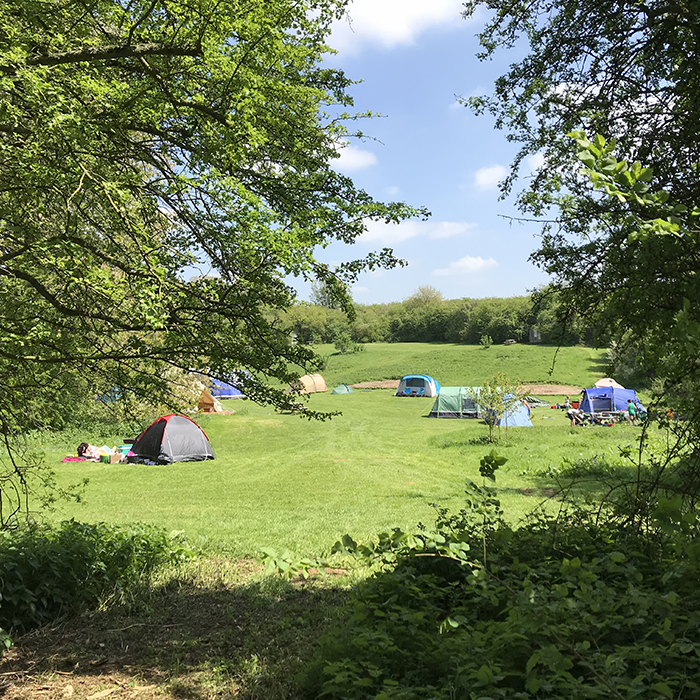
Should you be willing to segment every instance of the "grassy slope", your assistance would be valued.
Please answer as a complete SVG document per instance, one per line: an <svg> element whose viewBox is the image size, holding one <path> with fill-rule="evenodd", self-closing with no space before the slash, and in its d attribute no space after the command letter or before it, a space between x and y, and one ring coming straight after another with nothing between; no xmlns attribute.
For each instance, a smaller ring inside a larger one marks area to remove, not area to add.
<svg viewBox="0 0 700 700"><path fill-rule="evenodd" d="M588 386L605 374L605 359L602 351L584 347L563 348L558 353L556 348L530 345L493 346L486 350L480 347L452 344L400 343L395 344L378 343L364 345L364 351L350 355L337 355L332 345L321 345L316 348L319 353L329 359L323 374L330 387L340 383L352 383L397 378L409 373L428 374L445 386L479 385L499 372L505 371L513 380L519 378L523 383L571 384L583 387Z"/></svg>
<svg viewBox="0 0 700 700"><path fill-rule="evenodd" d="M325 411L342 410L343 414L321 424L291 415L278 415L244 400L225 404L236 409L236 415L201 416L199 421L210 437L218 459L203 463L180 463L168 466L77 464L60 464L59 477L66 485L85 475L91 479L85 505L63 505L59 516L121 523L143 520L186 531L191 538L201 537L236 555L256 554L261 546L286 547L301 554L323 551L347 531L360 539L395 526L414 527L418 521L431 522L433 501L459 508L464 477L478 479L478 459L491 448L481 443L488 430L481 422L427 419L432 400L395 398L389 390L376 390L343 396L317 395L310 397L311 407ZM511 429L508 444L498 445L498 452L510 459L497 480L510 516L517 519L538 502L551 481L540 476L543 471L560 465L563 458L576 459L594 452L615 457L618 445L631 443L638 430L631 427L571 429L562 412L546 408L533 411L534 429ZM528 381L546 381L552 355L543 348L520 347L482 349L435 345L384 345L350 357L331 356L326 376L330 383L392 376L387 369L372 370L372 357L380 367L402 366L397 354L413 358L402 365L405 371L428 372L445 384L477 383L503 364L526 368L521 376ZM575 348L565 351L560 367L569 366L572 374L554 374L556 381L588 386L597 375L595 351ZM455 369L459 360L474 373L463 377ZM414 366L419 356L425 357L425 366Z"/></svg>

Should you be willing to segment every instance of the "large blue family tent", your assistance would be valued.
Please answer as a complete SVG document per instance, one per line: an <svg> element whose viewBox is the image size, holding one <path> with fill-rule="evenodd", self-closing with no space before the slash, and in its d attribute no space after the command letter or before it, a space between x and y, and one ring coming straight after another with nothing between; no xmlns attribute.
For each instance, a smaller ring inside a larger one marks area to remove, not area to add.
<svg viewBox="0 0 700 700"><path fill-rule="evenodd" d="M580 409L585 413L613 413L626 411L630 400L633 402L638 412L646 412L638 398L635 391L631 389L615 388L617 387L605 387L584 389L582 393L582 399L580 403Z"/></svg>
<svg viewBox="0 0 700 700"><path fill-rule="evenodd" d="M411 375L405 375L400 381L395 396L414 396L436 397L440 392L440 384L434 379L427 375L421 375L413 374Z"/></svg>

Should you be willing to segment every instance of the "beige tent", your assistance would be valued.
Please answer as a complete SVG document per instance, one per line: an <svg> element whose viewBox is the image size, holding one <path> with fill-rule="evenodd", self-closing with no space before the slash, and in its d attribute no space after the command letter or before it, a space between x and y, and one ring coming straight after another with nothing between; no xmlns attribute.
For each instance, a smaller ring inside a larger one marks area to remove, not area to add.
<svg viewBox="0 0 700 700"><path fill-rule="evenodd" d="M198 403L198 410L204 413L220 413L223 411L219 400L213 397L210 392L206 390L203 390Z"/></svg>
<svg viewBox="0 0 700 700"><path fill-rule="evenodd" d="M597 388L610 387L624 389L624 387L613 379L611 378L603 378L594 383L594 387Z"/></svg>
<svg viewBox="0 0 700 700"><path fill-rule="evenodd" d="M319 374L303 375L288 391L290 392L295 391L301 394L320 393L328 391L324 378Z"/></svg>

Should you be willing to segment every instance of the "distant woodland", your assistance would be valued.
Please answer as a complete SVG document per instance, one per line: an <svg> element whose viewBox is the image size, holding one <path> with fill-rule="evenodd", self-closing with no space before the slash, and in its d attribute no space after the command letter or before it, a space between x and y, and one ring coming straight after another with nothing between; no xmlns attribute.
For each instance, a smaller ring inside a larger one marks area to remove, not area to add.
<svg viewBox="0 0 700 700"><path fill-rule="evenodd" d="M354 304L354 318L349 317L340 308L336 308L331 297L322 289L314 289L312 301L298 304L279 316L279 320L303 343L335 343L339 338L350 336L354 343L389 342L442 342L478 344L485 338L496 344L512 339L518 342L537 342L567 345L596 342L596 328L565 312L556 293L544 288L531 296L449 299L444 299L439 291L431 287L422 287L403 301L384 304Z"/></svg>

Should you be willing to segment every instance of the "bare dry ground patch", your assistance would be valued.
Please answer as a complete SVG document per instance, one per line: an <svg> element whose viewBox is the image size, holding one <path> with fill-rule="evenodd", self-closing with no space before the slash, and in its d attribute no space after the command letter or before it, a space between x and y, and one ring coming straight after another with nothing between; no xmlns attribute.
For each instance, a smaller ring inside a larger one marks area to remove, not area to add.
<svg viewBox="0 0 700 700"><path fill-rule="evenodd" d="M261 580L247 562L222 562L223 567L238 567L237 581L226 580L228 576L176 577L132 605L119 605L47 626L15 639L16 646L0 661L0 696L5 700L203 700L268 698L274 700L294 697L294 676L311 657L317 641L347 597L347 590L333 586L332 575L323 582Z"/></svg>
<svg viewBox="0 0 700 700"><path fill-rule="evenodd" d="M563 395L577 395L581 393L582 388L570 385L528 384L523 384L522 387L525 392L529 394L540 395ZM399 380L384 380L382 381L366 382L351 384L352 388L361 389L370 389L374 388L389 389L394 389L398 388Z"/></svg>

